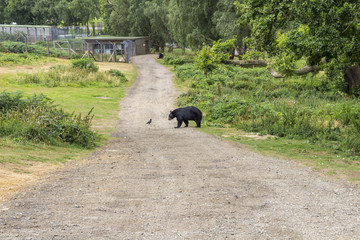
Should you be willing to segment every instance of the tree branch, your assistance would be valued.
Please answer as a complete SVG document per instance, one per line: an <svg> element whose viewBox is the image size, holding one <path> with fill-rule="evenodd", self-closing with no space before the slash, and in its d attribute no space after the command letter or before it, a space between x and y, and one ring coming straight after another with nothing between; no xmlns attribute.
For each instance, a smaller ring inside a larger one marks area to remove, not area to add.
<svg viewBox="0 0 360 240"><path fill-rule="evenodd" d="M355 21L357 19L359 11L360 11L360 9L359 7L354 18L352 21L342 33L346 32Z"/></svg>

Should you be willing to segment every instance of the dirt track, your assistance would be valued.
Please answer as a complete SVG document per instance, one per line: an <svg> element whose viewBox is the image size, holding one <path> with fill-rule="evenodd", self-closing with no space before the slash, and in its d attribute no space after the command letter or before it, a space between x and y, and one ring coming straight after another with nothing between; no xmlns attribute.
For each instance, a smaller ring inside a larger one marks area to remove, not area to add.
<svg viewBox="0 0 360 240"><path fill-rule="evenodd" d="M198 131L194 127L174 129L176 122L167 120L168 111L172 109L177 94L171 81L172 76L165 68L154 61L154 55L137 56L134 61L138 69L139 75L137 81L121 104L120 118L114 138L100 151L95 152L85 161L69 168L51 174L32 187L20 193L0 206L0 239L177 239L360 239L360 191L347 184L331 181L311 170L286 161L261 156L243 149L238 145L221 140ZM151 117L154 121L149 125L145 124Z"/></svg>

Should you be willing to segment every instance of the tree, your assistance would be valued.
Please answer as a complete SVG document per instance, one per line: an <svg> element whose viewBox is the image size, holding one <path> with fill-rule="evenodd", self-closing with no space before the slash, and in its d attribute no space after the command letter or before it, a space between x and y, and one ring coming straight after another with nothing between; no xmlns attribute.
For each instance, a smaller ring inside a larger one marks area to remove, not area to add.
<svg viewBox="0 0 360 240"><path fill-rule="evenodd" d="M62 21L61 17L56 10L56 5L60 2L56 0L37 0L36 2L35 0L35 4L31 9L31 13L32 11L33 15L37 16L37 23L40 24L46 24L58 26Z"/></svg>
<svg viewBox="0 0 360 240"><path fill-rule="evenodd" d="M130 23L130 35L135 36L149 36L151 32L151 28L150 19L144 14L145 4L146 0L129 0L130 4L128 15L128 19Z"/></svg>
<svg viewBox="0 0 360 240"><path fill-rule="evenodd" d="M145 4L146 0L115 0L108 4L106 9L104 18L106 27L110 34L128 36L128 35L137 36L149 36L151 32L151 27L149 18L144 14Z"/></svg>
<svg viewBox="0 0 360 240"><path fill-rule="evenodd" d="M191 47L196 49L200 48L203 42L210 43L215 40L219 38L214 25L211 20L213 15L216 10L216 6L219 0L171 0L170 4L169 13L169 20L170 30L175 40L178 44L184 48L187 47Z"/></svg>
<svg viewBox="0 0 360 240"><path fill-rule="evenodd" d="M213 42L212 46L208 46L204 44L201 50L197 51L197 52L194 63L196 67L204 72L205 77L207 77L210 72L214 70L217 66L217 64L224 63L226 63L229 59L230 53L229 55L229 50L233 48L235 39L231 39L224 41L220 40L216 41Z"/></svg>
<svg viewBox="0 0 360 240"><path fill-rule="evenodd" d="M240 21L249 23L251 27L251 42L255 48L263 50L274 56L281 62L290 65L295 61L303 57L307 58L307 63L312 66L317 65L321 66L326 72L328 77L335 82L339 79L346 80L350 91L352 91L360 85L360 69L359 65L360 51L360 41L357 39L360 34L360 22L359 18L360 10L360 2L357 0L324 0L320 1L306 0L285 0L281 1L273 0L264 1L256 0L244 0L236 3Z"/></svg>
<svg viewBox="0 0 360 240"><path fill-rule="evenodd" d="M100 16L100 7L99 0L74 0L69 4L69 9L72 14L73 18L75 22L73 23L79 23L83 24L87 26L87 32L89 36L89 22Z"/></svg>
<svg viewBox="0 0 360 240"><path fill-rule="evenodd" d="M6 7L5 12L6 19L5 21L9 23L15 22L18 24L37 24L35 16L32 14L31 9L34 5L34 0L9 0Z"/></svg>
<svg viewBox="0 0 360 240"><path fill-rule="evenodd" d="M235 0L222 0L217 3L217 9L214 13L212 20L215 26L215 28L219 36L223 39L231 39L236 36L235 46L238 50L246 48L243 43L243 39L250 36L250 30L247 24L239 24L237 20L239 17L237 13L235 4Z"/></svg>
<svg viewBox="0 0 360 240"><path fill-rule="evenodd" d="M5 0L0 0L0 23L4 23L5 21L5 10L7 5L7 1Z"/></svg>
<svg viewBox="0 0 360 240"><path fill-rule="evenodd" d="M179 6L176 0L171 0L169 6L169 29L176 43L181 47L182 47L184 53L187 43L186 39L187 33L191 31L191 27L190 24L186 24L189 20L189 18L187 14L187 11L184 11L184 8L179 8Z"/></svg>
<svg viewBox="0 0 360 240"><path fill-rule="evenodd" d="M105 25L105 28L108 33L115 35L124 36L128 36L130 33L130 28L131 26L127 16L128 16L128 9L130 8L130 4L129 0L113 0L110 4L106 4L106 6L104 9L104 15L103 17Z"/></svg>
<svg viewBox="0 0 360 240"><path fill-rule="evenodd" d="M161 0L151 1L145 2L144 14L149 19L150 23L151 30L149 36L153 40L153 44L155 44L156 49L158 52L160 47L164 51L166 41L171 41L171 37L170 33L168 29L168 10L167 1Z"/></svg>

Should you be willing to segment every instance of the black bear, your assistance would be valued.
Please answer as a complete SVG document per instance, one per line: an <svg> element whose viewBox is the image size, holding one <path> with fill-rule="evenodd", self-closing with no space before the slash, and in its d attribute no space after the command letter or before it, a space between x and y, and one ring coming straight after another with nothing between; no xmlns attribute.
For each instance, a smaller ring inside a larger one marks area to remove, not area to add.
<svg viewBox="0 0 360 240"><path fill-rule="evenodd" d="M174 128L179 128L181 127L183 121L185 123L185 127L188 127L189 122L187 121L192 120L194 120L196 123L197 127L201 128L202 113L199 109L193 106L189 106L191 107L179 108L174 110L170 112L168 119L171 120L174 118L177 118L178 123L176 127Z"/></svg>

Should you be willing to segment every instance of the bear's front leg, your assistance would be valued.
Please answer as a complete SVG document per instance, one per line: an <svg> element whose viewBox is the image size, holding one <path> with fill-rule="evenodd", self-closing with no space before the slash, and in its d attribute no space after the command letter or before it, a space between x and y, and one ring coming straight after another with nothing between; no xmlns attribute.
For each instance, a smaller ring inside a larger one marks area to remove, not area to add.
<svg viewBox="0 0 360 240"><path fill-rule="evenodd" d="M188 127L189 121L188 120L184 120L185 126L186 127Z"/></svg>
<svg viewBox="0 0 360 240"><path fill-rule="evenodd" d="M180 128L182 124L182 120L178 120L178 123L176 127L174 128Z"/></svg>

